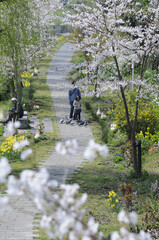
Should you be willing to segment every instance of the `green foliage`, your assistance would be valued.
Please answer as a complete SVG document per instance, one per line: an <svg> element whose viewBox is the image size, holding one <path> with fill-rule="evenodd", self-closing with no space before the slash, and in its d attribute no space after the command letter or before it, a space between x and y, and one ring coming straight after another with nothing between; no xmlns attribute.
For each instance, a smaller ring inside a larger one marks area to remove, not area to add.
<svg viewBox="0 0 159 240"><path fill-rule="evenodd" d="M37 143L48 139L49 138L45 135L44 134L40 135L38 138L34 138L34 142Z"/></svg>
<svg viewBox="0 0 159 240"><path fill-rule="evenodd" d="M4 124L0 125L0 136L2 136L4 132L4 125L2 125Z"/></svg>
<svg viewBox="0 0 159 240"><path fill-rule="evenodd" d="M157 71L155 70L147 69L145 73L144 72L144 77L145 79L149 79L149 82L153 84L153 83L157 83L158 79Z"/></svg>
<svg viewBox="0 0 159 240"><path fill-rule="evenodd" d="M136 135L136 140L140 140L141 142L141 151L143 155L150 150L154 150L151 148L154 144L155 142L155 137L153 137L153 135L148 131L151 129L147 128L147 130L143 135L143 133L141 130L140 133Z"/></svg>
<svg viewBox="0 0 159 240"><path fill-rule="evenodd" d="M0 101L8 99L10 95L10 91L9 82L7 78L0 73Z"/></svg>
<svg viewBox="0 0 159 240"><path fill-rule="evenodd" d="M75 64L81 63L85 61L85 57L83 53L84 52L79 51L77 52L75 52L72 58L72 62Z"/></svg>
<svg viewBox="0 0 159 240"><path fill-rule="evenodd" d="M127 135L122 132L118 130L119 131L109 131L108 136L108 143L115 146L116 147L120 146L126 142L128 138L127 139Z"/></svg>
<svg viewBox="0 0 159 240"><path fill-rule="evenodd" d="M30 111L31 109L32 111L33 104L32 106L32 101L30 100L33 100L33 95L35 91L32 86L31 84L29 87L25 87L23 88L23 92L22 105L24 105L24 110Z"/></svg>
<svg viewBox="0 0 159 240"><path fill-rule="evenodd" d="M153 198L151 199L146 198L146 201L143 201L142 197L141 200L139 197L139 202L138 211L141 215L141 212L143 215L141 224L138 225L138 228L143 230L147 230L158 229L157 223L159 222L159 218L158 203L158 199Z"/></svg>
<svg viewBox="0 0 159 240"><path fill-rule="evenodd" d="M111 209L118 213L119 213L120 209L118 197L118 196L113 190L109 192L109 196L107 197L110 197L106 200L109 202Z"/></svg>
<svg viewBox="0 0 159 240"><path fill-rule="evenodd" d="M159 108L157 107L154 108L154 106L152 102L145 101L144 99L140 99L139 102L138 117L137 121L137 125L136 132L139 133L140 133L141 130L144 134L146 132L148 127L151 134L155 134L155 132L159 130L158 120L159 118ZM119 101L119 102L115 110L115 117L117 126L122 132L126 132L129 136L129 130L127 124L126 116L123 101ZM133 124L135 116L135 103L136 103L135 99L136 97L135 92L131 93L127 96L127 102L129 113L130 121L133 126Z"/></svg>
<svg viewBox="0 0 159 240"><path fill-rule="evenodd" d="M113 162L118 163L123 160L123 157L120 151L119 151L115 153L113 159L112 158Z"/></svg>
<svg viewBox="0 0 159 240"><path fill-rule="evenodd" d="M92 120L97 122L101 127L102 131L102 135L101 138L104 143L107 143L108 141L108 135L109 129L108 122L106 122L106 121L99 118L99 116L97 116L95 110L94 110L89 102L85 102L85 106L86 108L90 113L92 117Z"/></svg>

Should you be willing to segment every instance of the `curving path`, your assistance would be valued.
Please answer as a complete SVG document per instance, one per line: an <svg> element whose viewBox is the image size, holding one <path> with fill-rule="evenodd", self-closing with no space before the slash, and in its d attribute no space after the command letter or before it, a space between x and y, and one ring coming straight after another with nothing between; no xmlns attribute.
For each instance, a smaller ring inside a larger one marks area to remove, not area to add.
<svg viewBox="0 0 159 240"><path fill-rule="evenodd" d="M56 114L57 120L58 121L63 118L65 119L69 114L70 107L68 101L68 97L69 83L67 79L68 74L67 69L69 70L70 62L73 54L76 49L75 46L69 43L66 43L61 47L59 51L57 51L50 65L50 69L48 73L47 82L50 89ZM72 126L68 124L59 124L59 128L61 136L61 141L64 141L68 139L76 139L78 142L78 151L76 156L72 158L69 156L61 156L54 152L50 155L46 161L43 166L49 170L51 177L57 179L59 182L64 181L66 176L70 178L70 174L74 172L83 161L83 152L88 143L89 139L93 138L93 136L88 125L86 126L79 126L76 124Z"/></svg>
<svg viewBox="0 0 159 240"><path fill-rule="evenodd" d="M56 110L57 123L62 118L69 115L68 93L69 87L67 78L68 72L70 68L70 62L73 54L76 49L72 44L66 43L58 50L53 58L48 72L47 83L50 89L53 101L55 112ZM77 139L79 146L78 152L76 157L72 158L68 156L64 157L57 154L55 152L51 153L41 167L47 168L50 174L50 177L56 179L60 182L64 181L66 177L69 178L71 174L79 167L83 160L83 152L88 142L93 136L90 130L89 126L81 126L75 125L73 126L65 124L59 124L59 128L61 136L62 142L69 138L70 139ZM33 240L33 235L37 240L39 235L33 232L33 219L35 215L36 210L33 203L24 198L20 198L17 202L16 197L12 197L16 202L14 209L7 209L3 212L0 208L0 240Z"/></svg>

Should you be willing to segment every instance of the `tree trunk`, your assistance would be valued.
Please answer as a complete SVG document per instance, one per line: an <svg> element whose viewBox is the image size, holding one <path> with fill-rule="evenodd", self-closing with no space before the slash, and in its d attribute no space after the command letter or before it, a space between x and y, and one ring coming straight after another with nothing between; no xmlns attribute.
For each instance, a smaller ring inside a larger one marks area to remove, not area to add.
<svg viewBox="0 0 159 240"><path fill-rule="evenodd" d="M136 145L135 136L135 132L132 130L131 138L132 146L133 161L133 165L135 174L135 176L139 175L137 174L138 172L137 168L138 170L137 157Z"/></svg>
<svg viewBox="0 0 159 240"><path fill-rule="evenodd" d="M141 141L139 141L138 144L138 167L137 165L138 171L137 176L140 177L141 177L142 173L141 169L142 170L141 154Z"/></svg>
<svg viewBox="0 0 159 240"><path fill-rule="evenodd" d="M10 80L10 84L11 96L13 97L17 97L16 94L14 83L14 79L12 77Z"/></svg>
<svg viewBox="0 0 159 240"><path fill-rule="evenodd" d="M98 78L98 66L96 67L95 76L95 94L97 92L97 88L98 86L97 82Z"/></svg>
<svg viewBox="0 0 159 240"><path fill-rule="evenodd" d="M126 115L127 123L128 127L131 140L132 146L133 162L134 171L136 176L138 176L138 168L137 153L136 148L135 133L137 121L138 105L138 100L137 100L136 105L135 114L135 118L132 126L129 116L129 112L127 104L127 101L125 96L124 89L122 85L120 85L120 90L124 105ZM120 70L117 58L115 55L114 58L118 74L118 77L120 81L122 80L122 76ZM137 99L138 97L140 93L140 90L141 86L140 85L138 92L138 94ZM115 53L115 49L113 45L112 48Z"/></svg>

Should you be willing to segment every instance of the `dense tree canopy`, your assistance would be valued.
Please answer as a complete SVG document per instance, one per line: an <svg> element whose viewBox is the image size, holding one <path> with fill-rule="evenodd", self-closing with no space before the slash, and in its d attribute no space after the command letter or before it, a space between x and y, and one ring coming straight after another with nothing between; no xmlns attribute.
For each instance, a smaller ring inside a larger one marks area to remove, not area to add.
<svg viewBox="0 0 159 240"><path fill-rule="evenodd" d="M21 74L26 71L29 71L32 66L33 59L43 52L47 48L49 47L47 39L49 36L51 31L50 24L52 21L51 15L55 7L55 3L50 3L49 1L27 0L21 1L23 0L9 0L4 2L0 4L0 30L1 28L0 37L0 72L2 76L6 76L7 79L9 79L9 83L12 95L17 97L20 102L23 94L22 93Z"/></svg>

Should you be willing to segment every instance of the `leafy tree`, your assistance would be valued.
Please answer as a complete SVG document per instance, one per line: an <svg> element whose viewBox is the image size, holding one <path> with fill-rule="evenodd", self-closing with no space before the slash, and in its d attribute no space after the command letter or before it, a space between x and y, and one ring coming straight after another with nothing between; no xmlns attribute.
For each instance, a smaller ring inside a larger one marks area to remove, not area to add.
<svg viewBox="0 0 159 240"><path fill-rule="evenodd" d="M1 15L0 24L2 31L0 35L0 64L2 73L8 77L10 83L10 87L12 96L17 97L19 103L21 102L22 96L22 89L21 74L26 71L28 71L31 67L32 62L44 49L48 47L47 41L47 37L49 37L49 33L50 29L49 26L50 16L55 6L50 6L49 2L44 1L30 0L18 1L20 0L9 1L3 2L0 6Z"/></svg>

